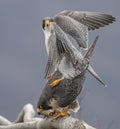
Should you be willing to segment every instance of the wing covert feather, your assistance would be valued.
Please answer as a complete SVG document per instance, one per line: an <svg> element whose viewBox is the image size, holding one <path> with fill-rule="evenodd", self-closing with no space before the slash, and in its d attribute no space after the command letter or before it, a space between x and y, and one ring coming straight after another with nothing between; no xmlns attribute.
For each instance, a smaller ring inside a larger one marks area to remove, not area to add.
<svg viewBox="0 0 120 129"><path fill-rule="evenodd" d="M64 31L64 33L68 34L74 38L78 44L80 48L81 47L86 48L88 47L88 28L84 25L80 23L72 18L68 16L60 15L58 15L54 17L54 20L59 27ZM74 42L71 43L74 45Z"/></svg>
<svg viewBox="0 0 120 129"><path fill-rule="evenodd" d="M62 32L62 30L55 22L53 23L56 36L57 42L58 40L57 45L57 49L59 54L69 54L71 57L72 58L74 58L74 52L75 50L73 49L76 49L72 44L68 37L64 32L63 30ZM62 55L58 55L60 56Z"/></svg>

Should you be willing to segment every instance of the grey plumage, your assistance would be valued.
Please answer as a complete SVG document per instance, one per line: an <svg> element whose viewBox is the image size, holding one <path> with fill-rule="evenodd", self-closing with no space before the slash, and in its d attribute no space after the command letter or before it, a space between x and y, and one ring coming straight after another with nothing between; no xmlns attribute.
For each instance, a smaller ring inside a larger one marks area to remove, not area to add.
<svg viewBox="0 0 120 129"><path fill-rule="evenodd" d="M93 30L101 28L99 27L104 27L105 25L109 25L109 24L114 22L115 21L115 17L111 16L113 15L99 13L95 12L81 11L72 11L66 10L61 12L57 15L59 15L68 16L83 24L88 27L88 30Z"/></svg>
<svg viewBox="0 0 120 129"><path fill-rule="evenodd" d="M58 86L52 88L51 86L50 88L50 83L52 82L58 78L59 78L63 75L58 71L54 72L54 73L51 79L47 81L47 82L42 92L37 105L38 111L38 113L43 114L44 114L45 111L54 110L62 108L68 108L68 110L70 109L76 112L80 108L78 103L77 98L81 91L83 87L84 82L86 78L86 70L90 61L90 59L92 55L94 49L98 38L98 36L97 36L93 43L89 48L84 57L84 59L81 65L80 69L81 73L77 76L71 79L66 79L66 78L59 83Z"/></svg>
<svg viewBox="0 0 120 129"><path fill-rule="evenodd" d="M58 64L59 66L61 60L62 60L64 56L71 56L71 58L75 58L74 52L73 54L75 47L73 46L72 48L72 44L71 42L66 35L60 28L56 23L51 23L51 36L50 36L48 41L49 47L48 62L47 61L46 72L46 76L48 75L53 67L54 66L58 67ZM53 29L53 33L52 31Z"/></svg>
<svg viewBox="0 0 120 129"><path fill-rule="evenodd" d="M43 107L44 103L46 103L44 108L48 107L46 105L49 105L50 108L48 109L52 109L51 105L50 100L52 101L52 99L56 100L57 102L58 107L63 107L61 108L65 107L73 102L77 97L80 92L81 92L84 80L85 80L85 74L83 74L79 76L78 76L71 80L72 79L65 79L57 86L53 88L50 87L49 84L56 79L62 76L61 75L59 72L60 71L56 71L52 77L51 81L50 79L49 81L46 85L43 90L40 98L38 102L38 108L41 104Z"/></svg>
<svg viewBox="0 0 120 129"><path fill-rule="evenodd" d="M115 18L110 15L106 14L102 14L94 12L93 12L64 11L57 14L57 15L52 18L47 18L43 20L43 28L45 35L45 39L46 47L48 55L48 60L46 68L46 76L48 76L51 72L53 68L53 72L54 70L54 66L56 71L58 69L63 75L63 77L67 78L71 78L76 76L79 74L79 70L76 74L76 71L75 73L76 65L81 64L82 58L83 60L83 55L81 54L82 50L87 49L88 47L88 31L91 30L98 29L115 21ZM104 85L106 85L105 84L95 71L93 69L90 65L87 70L99 81Z"/></svg>
<svg viewBox="0 0 120 129"><path fill-rule="evenodd" d="M84 25L68 16L60 15L56 16L55 16L54 20L58 26L60 26L61 29L67 34L68 34L75 39L79 46L79 47L86 48L88 47L88 32L87 34L88 29L87 26ZM74 42L73 43L74 45Z"/></svg>

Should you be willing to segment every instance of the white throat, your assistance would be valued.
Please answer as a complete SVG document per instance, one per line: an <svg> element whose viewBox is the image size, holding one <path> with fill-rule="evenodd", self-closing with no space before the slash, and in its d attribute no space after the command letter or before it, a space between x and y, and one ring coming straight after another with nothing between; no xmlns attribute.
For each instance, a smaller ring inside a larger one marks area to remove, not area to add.
<svg viewBox="0 0 120 129"><path fill-rule="evenodd" d="M48 30L42 30L44 31L45 39L45 45L47 53L48 55L49 53L49 39L51 35L51 32Z"/></svg>

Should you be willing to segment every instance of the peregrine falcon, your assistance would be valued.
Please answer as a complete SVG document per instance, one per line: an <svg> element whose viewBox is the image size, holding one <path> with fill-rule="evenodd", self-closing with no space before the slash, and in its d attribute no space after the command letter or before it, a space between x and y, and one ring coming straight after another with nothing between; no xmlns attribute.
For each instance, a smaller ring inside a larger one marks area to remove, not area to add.
<svg viewBox="0 0 120 129"><path fill-rule="evenodd" d="M71 79L66 79L66 78L61 81L58 85L59 86L53 87L53 88L49 86L51 82L52 82L58 78L59 78L63 75L58 71L55 71L51 79L48 80L47 83L42 91L41 95L38 102L37 109L38 114L44 115L49 117L52 113L53 116L51 120L53 121L57 119L62 116L69 115L70 115L69 109L75 112L76 112L79 110L80 106L78 101L77 98L81 91L83 86L83 84L85 80L86 70L88 66L91 56L96 44L98 37L98 35L92 44L89 48L84 56L84 58L80 68L81 73L77 76ZM76 69L77 71L77 68Z"/></svg>
<svg viewBox="0 0 120 129"><path fill-rule="evenodd" d="M115 18L112 16L107 14L103 14L94 12L71 11L62 11L56 15L52 18L48 17L43 20L43 24L42 25L45 37L45 44L48 55L48 61L46 67L46 71L45 69L46 76L51 75L52 71L54 71L59 70L62 74L63 76L59 79L55 80L51 85L53 87L57 85L61 80L65 78L69 79L74 77L80 74L80 73L79 69L76 73L75 68L78 63L81 64L81 63L83 59L82 50L87 50L88 48L88 31L91 30L99 29L99 28L114 22ZM106 85L105 84L95 71L93 69L89 64L89 66L87 70L99 81L104 85Z"/></svg>

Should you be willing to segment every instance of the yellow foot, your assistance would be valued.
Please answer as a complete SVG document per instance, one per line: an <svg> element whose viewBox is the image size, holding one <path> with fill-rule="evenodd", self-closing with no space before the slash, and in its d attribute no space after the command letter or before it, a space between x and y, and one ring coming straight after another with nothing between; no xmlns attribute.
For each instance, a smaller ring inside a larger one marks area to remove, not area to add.
<svg viewBox="0 0 120 129"><path fill-rule="evenodd" d="M65 116L66 115L70 115L70 112L68 110L64 109L60 110L55 110L55 114L57 114L50 120L53 121L54 121L61 117Z"/></svg>
<svg viewBox="0 0 120 129"><path fill-rule="evenodd" d="M58 85L64 78L59 78L61 79L57 79L50 84L51 87L54 87Z"/></svg>
<svg viewBox="0 0 120 129"><path fill-rule="evenodd" d="M55 113L55 111L49 111L48 113L49 117L50 115L54 115Z"/></svg>

